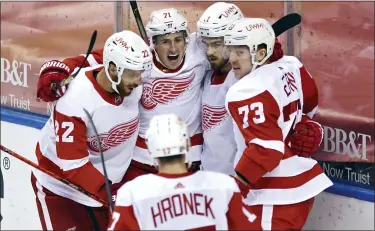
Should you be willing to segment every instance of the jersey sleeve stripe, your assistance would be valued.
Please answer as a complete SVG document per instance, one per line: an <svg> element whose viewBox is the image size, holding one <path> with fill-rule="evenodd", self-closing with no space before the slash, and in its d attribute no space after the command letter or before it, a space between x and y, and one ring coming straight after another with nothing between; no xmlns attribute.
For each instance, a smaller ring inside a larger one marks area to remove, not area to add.
<svg viewBox="0 0 375 231"><path fill-rule="evenodd" d="M250 139L249 144L256 144L265 148L272 149L280 152L284 155L285 145L282 141L272 140L264 140L257 138L255 138L251 140Z"/></svg>
<svg viewBox="0 0 375 231"><path fill-rule="evenodd" d="M67 171L82 167L84 165L89 162L88 157L85 157L81 159L67 160L59 159L60 163L60 167L63 171Z"/></svg>

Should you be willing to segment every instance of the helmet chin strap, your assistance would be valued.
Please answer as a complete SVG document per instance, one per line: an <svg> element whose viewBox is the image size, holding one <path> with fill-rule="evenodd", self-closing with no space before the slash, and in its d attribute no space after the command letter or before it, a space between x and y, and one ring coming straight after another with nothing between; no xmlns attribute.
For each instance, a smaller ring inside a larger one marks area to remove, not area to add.
<svg viewBox="0 0 375 231"><path fill-rule="evenodd" d="M250 72L254 71L258 66L258 62L255 61L256 55L256 53L255 53L251 54L251 56L252 68Z"/></svg>
<svg viewBox="0 0 375 231"><path fill-rule="evenodd" d="M220 69L222 70L230 64L229 59L230 58L226 58L226 60L224 56L225 61L226 61L225 65Z"/></svg>
<svg viewBox="0 0 375 231"><path fill-rule="evenodd" d="M108 79L111 83L111 86L114 91L118 94L120 94L118 90L117 91L117 87L120 83L121 82L121 78L118 77L121 76L122 76L123 70L122 70L120 74L117 70L117 75L118 73L117 77L118 81L116 82L111 79L113 78L111 78L107 68L105 68L105 74Z"/></svg>
<svg viewBox="0 0 375 231"><path fill-rule="evenodd" d="M117 88L117 83L116 85L113 81L111 85L113 90L118 94L119 94L119 92Z"/></svg>
<svg viewBox="0 0 375 231"><path fill-rule="evenodd" d="M225 63L221 69L219 70L222 70L230 64L229 60L229 56L228 58L226 54L225 56L225 51L224 53L223 48L221 52L221 53L224 59Z"/></svg>

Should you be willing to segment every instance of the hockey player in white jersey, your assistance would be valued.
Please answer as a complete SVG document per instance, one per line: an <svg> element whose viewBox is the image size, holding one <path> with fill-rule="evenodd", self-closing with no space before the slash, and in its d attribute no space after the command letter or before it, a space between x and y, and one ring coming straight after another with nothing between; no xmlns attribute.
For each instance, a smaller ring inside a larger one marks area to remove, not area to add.
<svg viewBox="0 0 375 231"><path fill-rule="evenodd" d="M130 177L130 179L142 174L157 171L152 167L154 162L148 153L145 139L145 133L152 117L156 115L168 113L175 113L187 123L188 131L192 144L190 156L192 163L191 171L199 169L203 141L201 123L201 106L202 82L206 72L210 67L206 59L204 50L199 45L196 39L195 33L190 34L188 28L188 23L185 17L175 8L152 11L149 21L146 26L146 30L151 46L154 51L154 66L152 70L151 75L147 80L143 81L143 92L141 100L140 113L140 130L139 135L134 152L133 162L138 171L128 172L135 175Z"/></svg>
<svg viewBox="0 0 375 231"><path fill-rule="evenodd" d="M232 85L237 81L232 72L230 72L231 68L228 58L223 56L224 38L224 34L227 27L235 21L244 18L241 11L235 4L221 2L217 2L207 8L200 18L197 23L197 35L204 45L207 57L210 62L212 70L208 72L205 78L204 83L202 99L202 124L204 141L203 145L203 149L201 157L203 170L215 171L233 175L234 171L233 163L236 150L236 145L233 134L233 124L225 108L225 96L228 89Z"/></svg>
<svg viewBox="0 0 375 231"><path fill-rule="evenodd" d="M252 223L257 218L243 208L240 191L233 178L223 174L206 171L188 172L188 164L191 145L187 126L185 122L174 114L157 115L152 118L145 136L149 151L158 168L158 174L149 174L141 176L127 183L119 189L111 224L108 230L249 230L253 228Z"/></svg>
<svg viewBox="0 0 375 231"><path fill-rule="evenodd" d="M234 139L230 135L232 125L227 114L224 110L224 97L226 90L232 83L233 77L225 77L231 67L230 63L223 57L221 45L223 41L221 31L225 30L229 21L240 18L239 9L232 4L220 3L215 3L202 16L198 24L199 42L195 33L188 35L187 20L175 9L158 10L152 13L147 29L154 52L154 68L150 79L144 81L144 91L142 97L140 122L141 126L134 157L126 174L126 178L130 180L140 175L151 172L156 173L156 169L152 165L152 161L147 154L144 133L150 118L154 115L167 112L174 112L187 122L192 141L192 169L199 169L199 160L202 147L201 111L203 110L203 124L205 141L203 157L205 164L205 169L229 173L233 172L232 162L235 150L230 148L234 146ZM42 69L38 85L38 96L45 101L57 100L63 93L61 88L58 95L50 89L52 81L57 83L70 75L76 66L80 66L84 58L83 55L66 59L62 62L55 60L47 62L48 67ZM300 134L295 141L296 152L311 154L319 145L321 139ZM92 52L85 63L86 67L103 63L103 50L97 50ZM203 102L203 109L199 104L201 100L202 91L200 87L204 71L209 65L206 60L206 54L210 61L212 70L205 79ZM275 61L283 56L280 42L275 42L275 48L270 60ZM200 40L206 41L207 49L199 49ZM222 37L210 37L206 34L202 34L206 27L211 31L210 35ZM219 38L221 43L219 45L209 40ZM314 87L315 83L308 82L303 86ZM317 100L312 105L309 110L313 110L317 104ZM304 134L312 135L321 134L309 132ZM60 68L61 64L68 68ZM312 80L308 76L307 81ZM312 91L314 95L318 91Z"/></svg>
<svg viewBox="0 0 375 231"><path fill-rule="evenodd" d="M146 28L154 56L153 60L154 66L151 72L151 76L143 81L143 91L141 99L140 112L140 128L133 159L125 177L129 180L143 174L157 172L153 165L153 160L148 155L144 137L149 121L155 115L162 114L168 112L176 113L187 123L192 142L191 154L192 162L191 170L197 170L200 166L200 157L202 149L203 139L201 124L201 108L202 82L206 71L211 68L205 56L205 51L197 42L195 33L190 34L188 28L188 23L185 17L174 8L158 10L152 12ZM81 64L83 57L79 56L72 58L68 58L61 62L55 60L47 63L56 63L52 67L50 64L47 70L42 70L38 85L38 96L45 101L57 100L60 97L50 89L51 83L60 81L67 77L73 69ZM84 65L89 66L103 62L101 50L96 50L91 53L88 60ZM65 63L70 71L58 67ZM62 88L58 93L63 94Z"/></svg>
<svg viewBox="0 0 375 231"><path fill-rule="evenodd" d="M205 78L202 99L202 122L204 142L201 156L203 169L206 170L217 171L233 175L234 171L233 163L236 151L236 145L233 132L233 124L225 108L225 97L228 90L237 80L235 77L228 57L223 54L224 37L225 31L233 22L242 19L243 15L240 9L235 4L221 2L217 2L206 9L200 18L197 23L197 35L205 46L206 54L211 64L212 71L208 72ZM322 139L322 133L320 125L311 121L310 119L304 118L303 122L298 124L295 130L310 130L310 132L299 133L295 132L291 138L293 151L294 154L308 157L315 153ZM304 94L304 106L303 111L310 115L313 115L318 103L316 84L307 71L303 71L302 78L302 86ZM275 45L269 61L274 62L283 57L283 51L279 41L275 38Z"/></svg>
<svg viewBox="0 0 375 231"><path fill-rule="evenodd" d="M272 26L265 19L253 18L246 18L235 22L227 28L224 40L235 76L239 81L230 88L226 96L226 107L233 120L235 136L238 150L235 159L236 178L246 185L248 191L245 201L247 208L259 218L255 223L265 230L300 230L305 223L313 204L314 197L332 184L319 165L315 160L293 155L288 141L290 133L302 117L302 109L304 105L301 78L303 66L297 58L290 56L285 56L276 62L269 63L268 60L273 51L275 36Z"/></svg>
<svg viewBox="0 0 375 231"><path fill-rule="evenodd" d="M82 69L72 82L64 95L57 103L51 116L42 130L41 135L36 147L36 156L40 166L62 177L76 185L108 202L108 196L104 186L105 182L99 150L100 143L103 154L112 191L116 194L117 189L123 184L125 173L129 166L139 130L139 110L138 106L142 91L141 82L141 75L152 68L152 54L146 43L136 34L130 31L124 31L112 35L106 41L103 55L104 65L86 68ZM103 230L107 228L109 222L108 209L98 202L39 171L33 170L32 183L36 197L37 206L43 230L91 230L99 228ZM100 142L96 139L94 128L85 113L84 108L90 114L100 137Z"/></svg>

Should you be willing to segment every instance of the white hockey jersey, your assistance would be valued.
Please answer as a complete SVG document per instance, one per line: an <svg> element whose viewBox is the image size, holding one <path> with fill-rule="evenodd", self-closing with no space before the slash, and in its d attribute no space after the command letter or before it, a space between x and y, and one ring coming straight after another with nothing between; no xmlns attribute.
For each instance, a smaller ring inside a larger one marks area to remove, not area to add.
<svg viewBox="0 0 375 231"><path fill-rule="evenodd" d="M141 100L140 113L140 129L139 136L137 141L133 159L144 164L153 165L154 163L147 150L147 146L145 142L144 137L150 121L153 116L168 113L174 113L184 120L187 124L191 139L192 147L190 151L191 155L191 161L195 161L200 160L203 142L201 124L201 108L202 82L207 70L209 70L210 65L206 58L204 50L200 48L194 32L189 37L189 42L186 49L186 54L184 62L180 69L178 69L173 72L169 71L165 72L154 65L151 72L151 76L143 81L143 92Z"/></svg>
<svg viewBox="0 0 375 231"><path fill-rule="evenodd" d="M233 164L236 151L236 144L233 132L233 123L225 107L225 98L228 90L237 80L232 71L221 76L212 71L210 71L205 78L202 99L202 124L204 141L201 158L203 170L206 170L225 173L229 175L234 173L234 168Z"/></svg>
<svg viewBox="0 0 375 231"><path fill-rule="evenodd" d="M93 129L83 109L86 109L91 116L99 135L101 142L108 176L112 183L117 183L121 181L130 163L139 129L139 102L143 88L139 86L127 97L123 97L109 94L100 87L95 79L94 75L102 69L102 65L94 67L84 68L69 85L69 87L64 95L57 103L51 116L42 130L36 149L36 153L39 165L67 179L91 193L95 194L104 183L104 177L98 143ZM39 183L49 190L56 194L73 200L79 203L89 206L101 206L101 204L43 173L33 170Z"/></svg>
<svg viewBox="0 0 375 231"><path fill-rule="evenodd" d="M252 222L256 219L255 215L250 214L242 205L242 198L237 185L233 178L223 174L205 171L199 171L195 173L173 174L157 174L159 175L149 174L140 176L121 187L118 192L115 208L109 230L251 230Z"/></svg>
<svg viewBox="0 0 375 231"><path fill-rule="evenodd" d="M288 144L288 136L294 127L301 119L304 102L301 79L301 70L303 66L296 57L285 56L279 61L260 67L241 79L229 89L226 98L226 108L235 122L234 131L238 150L235 159L235 169L251 183L251 188L245 202L250 205L265 204L291 204L300 202L313 197L332 185L332 183L315 160L308 158L293 156Z"/></svg>

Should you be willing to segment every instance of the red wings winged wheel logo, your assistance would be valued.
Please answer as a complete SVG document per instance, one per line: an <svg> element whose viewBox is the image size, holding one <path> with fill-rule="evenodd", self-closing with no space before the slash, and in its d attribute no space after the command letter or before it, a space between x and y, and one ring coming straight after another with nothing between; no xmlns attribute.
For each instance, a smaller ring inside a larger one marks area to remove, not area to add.
<svg viewBox="0 0 375 231"><path fill-rule="evenodd" d="M124 143L126 141L137 131L139 123L139 116L138 116L133 119L127 122L118 125L112 128L107 132L98 135L102 146L102 151L104 152L112 148ZM99 144L97 138L94 136L88 138L87 143L89 148L95 152L99 152Z"/></svg>
<svg viewBox="0 0 375 231"><path fill-rule="evenodd" d="M223 120L227 117L228 117L228 114L226 110L225 106L210 106L206 104L204 104L202 110L202 124L203 128L205 131L213 128L217 126L222 123Z"/></svg>
<svg viewBox="0 0 375 231"><path fill-rule="evenodd" d="M174 100L183 94L187 90L189 86L193 81L195 77L194 71L190 76L183 78L163 78L155 79L150 82L145 82L143 85L143 91L141 101L142 106L147 110L151 110L155 108L160 104L166 104Z"/></svg>

